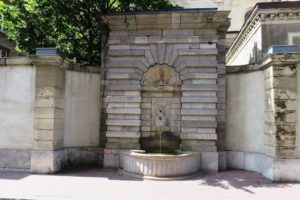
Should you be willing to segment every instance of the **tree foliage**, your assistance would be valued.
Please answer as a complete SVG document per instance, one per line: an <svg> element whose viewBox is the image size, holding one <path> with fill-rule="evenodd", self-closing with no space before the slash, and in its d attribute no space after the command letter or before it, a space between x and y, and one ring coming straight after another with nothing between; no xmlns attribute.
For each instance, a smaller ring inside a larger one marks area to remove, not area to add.
<svg viewBox="0 0 300 200"><path fill-rule="evenodd" d="M0 12L5 18L2 23L6 30L9 38L17 44L17 50L25 52L31 52L37 47L55 47L65 52L68 57L74 62L82 64L100 64L101 60L101 47L102 37L106 31L105 24L102 23L101 16L107 14L115 12L151 10L166 10L179 8L178 6L174 6L167 0L77 0L12 0L7 4L0 0Z"/></svg>

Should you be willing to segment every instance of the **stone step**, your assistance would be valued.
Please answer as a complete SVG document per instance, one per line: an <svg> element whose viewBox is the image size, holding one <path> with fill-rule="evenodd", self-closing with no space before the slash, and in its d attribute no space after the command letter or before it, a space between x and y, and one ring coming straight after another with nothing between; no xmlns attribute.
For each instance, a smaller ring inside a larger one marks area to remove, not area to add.
<svg viewBox="0 0 300 200"><path fill-rule="evenodd" d="M114 126L141 126L141 120L128 120L112 119L107 119L106 121L106 125L111 126L109 125Z"/></svg>
<svg viewBox="0 0 300 200"><path fill-rule="evenodd" d="M215 109L181 109L181 114L184 115L198 115L202 116L201 115L205 116L208 115L208 116L212 115L214 116L218 114L218 111Z"/></svg>
<svg viewBox="0 0 300 200"><path fill-rule="evenodd" d="M218 91L218 87L217 84L190 84L188 85L182 85L181 90L184 91Z"/></svg>
<svg viewBox="0 0 300 200"><path fill-rule="evenodd" d="M216 128L217 126L217 122L215 121L188 121L184 120L183 122L182 120L182 127L186 127L199 128Z"/></svg>
<svg viewBox="0 0 300 200"><path fill-rule="evenodd" d="M109 114L141 114L142 112L141 113L141 108L125 108L113 107L115 108L110 108L106 109L106 112Z"/></svg>
<svg viewBox="0 0 300 200"><path fill-rule="evenodd" d="M114 103L138 103L142 102L142 98L138 96L108 96L105 98L105 102Z"/></svg>
<svg viewBox="0 0 300 200"><path fill-rule="evenodd" d="M182 103L216 103L218 99L216 98L218 97L182 97L181 100Z"/></svg>
<svg viewBox="0 0 300 200"><path fill-rule="evenodd" d="M214 73L185 73L181 74L181 80L199 79L216 79L218 78L218 74Z"/></svg>
<svg viewBox="0 0 300 200"><path fill-rule="evenodd" d="M106 133L106 137L117 138L140 138L141 134L141 132L131 132L115 131L107 131Z"/></svg>

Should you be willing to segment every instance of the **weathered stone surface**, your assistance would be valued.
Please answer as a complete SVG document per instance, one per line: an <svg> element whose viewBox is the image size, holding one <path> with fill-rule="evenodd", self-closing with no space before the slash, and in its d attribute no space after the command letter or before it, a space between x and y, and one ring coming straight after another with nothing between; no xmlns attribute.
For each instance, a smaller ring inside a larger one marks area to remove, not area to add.
<svg viewBox="0 0 300 200"><path fill-rule="evenodd" d="M216 103L218 99L216 98L218 97L182 97L181 100L182 103Z"/></svg>
<svg viewBox="0 0 300 200"><path fill-rule="evenodd" d="M202 152L215 152L217 151L217 147L213 145L181 145L181 150L184 151Z"/></svg>
<svg viewBox="0 0 300 200"><path fill-rule="evenodd" d="M114 103L119 102L125 103L130 102L134 103L132 102L136 102L138 103L142 101L141 97L137 96L108 96L105 98L106 102L110 102Z"/></svg>
<svg viewBox="0 0 300 200"><path fill-rule="evenodd" d="M219 160L218 167L219 171L223 171L227 169L227 155L226 157L227 152L225 151L221 151L223 152L218 152L218 162Z"/></svg>
<svg viewBox="0 0 300 200"><path fill-rule="evenodd" d="M212 85L205 84L201 84L195 85L197 84L194 84L190 85L182 85L182 91L217 91L218 89L217 85L212 84Z"/></svg>
<svg viewBox="0 0 300 200"><path fill-rule="evenodd" d="M212 115L217 115L217 110L215 109L182 109L181 112L182 115L209 115L207 116Z"/></svg>
<svg viewBox="0 0 300 200"><path fill-rule="evenodd" d="M232 151L228 151L227 154L227 162L228 164L226 165L230 168L237 169L245 169L245 153L243 152Z"/></svg>
<svg viewBox="0 0 300 200"><path fill-rule="evenodd" d="M107 121L106 119L106 123L107 125L118 126L141 126L141 121L139 120L120 120L108 119Z"/></svg>
<svg viewBox="0 0 300 200"><path fill-rule="evenodd" d="M141 109L139 108L124 108L120 107L118 108L110 108L106 110L107 113L112 114L141 114Z"/></svg>
<svg viewBox="0 0 300 200"><path fill-rule="evenodd" d="M219 168L219 158L218 152L201 152L201 161L200 159L201 167L201 171L208 172L217 172Z"/></svg>
<svg viewBox="0 0 300 200"><path fill-rule="evenodd" d="M182 121L182 126L184 127L203 128L216 128L217 126L217 122L215 121Z"/></svg>
<svg viewBox="0 0 300 200"><path fill-rule="evenodd" d="M30 171L31 165L31 160L30 162L31 156L31 152L30 150L6 149L0 149L0 158L1 156L0 163L0 172L1 170L18 171L25 172Z"/></svg>
<svg viewBox="0 0 300 200"><path fill-rule="evenodd" d="M120 150L118 149L104 149L104 160L103 164L104 168L118 168L120 165Z"/></svg>
<svg viewBox="0 0 300 200"><path fill-rule="evenodd" d="M63 150L59 150L61 151L32 151L31 154L31 172L36 173L45 173L49 174L50 173L54 173L58 171L62 168L64 160L65 160L65 155Z"/></svg>
<svg viewBox="0 0 300 200"><path fill-rule="evenodd" d="M117 138L140 138L141 134L140 132L120 132L114 131L116 132L111 131L107 131L106 134L107 137L114 138L114 137Z"/></svg>

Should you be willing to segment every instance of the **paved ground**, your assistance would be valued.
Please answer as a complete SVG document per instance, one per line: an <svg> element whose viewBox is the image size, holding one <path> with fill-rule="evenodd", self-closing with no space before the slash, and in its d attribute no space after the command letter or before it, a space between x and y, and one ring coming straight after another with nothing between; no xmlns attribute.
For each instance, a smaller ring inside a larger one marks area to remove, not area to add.
<svg viewBox="0 0 300 200"><path fill-rule="evenodd" d="M16 173L0 172L0 198L27 199L79 199L83 200L90 199L113 200L158 200L162 199L167 200L197 200L204 199L213 200L217 199L224 200L228 199L233 200L252 200L256 199L267 200L282 200L287 199L291 200L300 198L300 184L275 184L267 180L257 173L240 171L231 171L202 175L188 180L174 181L163 181L141 180L132 178L122 175L115 171L109 170L85 168L86 169L73 169L54 175L33 175L21 173Z"/></svg>

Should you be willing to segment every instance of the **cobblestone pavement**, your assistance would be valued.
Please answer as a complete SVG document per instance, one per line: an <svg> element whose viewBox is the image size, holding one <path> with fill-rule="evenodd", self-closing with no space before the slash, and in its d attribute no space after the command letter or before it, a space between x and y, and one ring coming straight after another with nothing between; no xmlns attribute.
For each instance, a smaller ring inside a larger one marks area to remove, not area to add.
<svg viewBox="0 0 300 200"><path fill-rule="evenodd" d="M253 172L239 171L230 171L208 174L203 174L188 180L172 181L164 181L142 180L129 177L120 174L116 171L91 168L76 168L53 175L33 175L26 173L22 173L0 172L0 199L85 199L118 200L158 200L162 199L167 200L197 200L204 199L213 200L217 199L244 200L252 199L271 200L280 200L287 199L291 200L300 198L300 184L286 183L272 183L259 174Z"/></svg>

